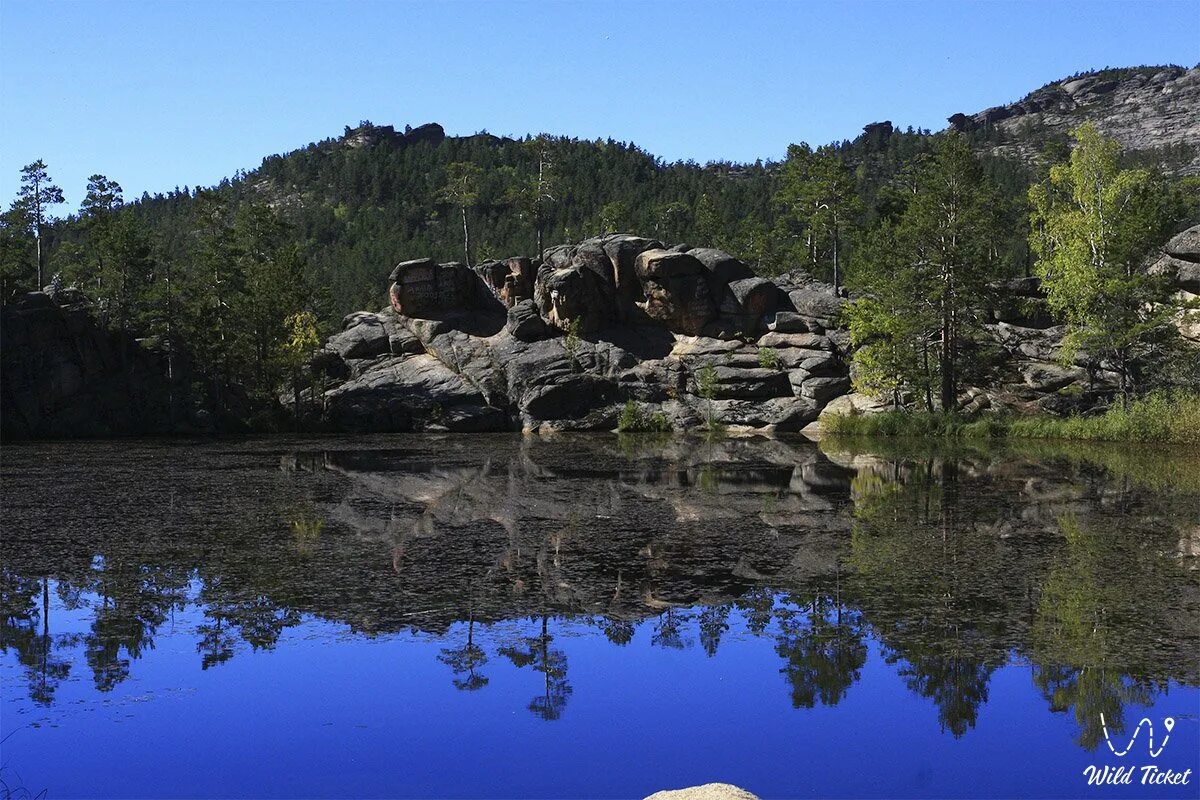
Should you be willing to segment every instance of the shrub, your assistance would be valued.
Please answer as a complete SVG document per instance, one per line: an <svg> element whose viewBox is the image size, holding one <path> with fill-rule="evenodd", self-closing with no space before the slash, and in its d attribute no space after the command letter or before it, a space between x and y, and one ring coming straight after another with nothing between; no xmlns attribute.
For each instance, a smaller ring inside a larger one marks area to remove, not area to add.
<svg viewBox="0 0 1200 800"><path fill-rule="evenodd" d="M630 399L626 402L618 419L617 430L622 433L631 432L648 432L659 433L672 431L672 427L665 414L660 411L648 415L644 408L634 400Z"/></svg>
<svg viewBox="0 0 1200 800"><path fill-rule="evenodd" d="M769 369L773 370L777 368L779 364L779 357L778 353L774 348L768 347L760 347L758 351L758 361L760 366L765 369Z"/></svg>

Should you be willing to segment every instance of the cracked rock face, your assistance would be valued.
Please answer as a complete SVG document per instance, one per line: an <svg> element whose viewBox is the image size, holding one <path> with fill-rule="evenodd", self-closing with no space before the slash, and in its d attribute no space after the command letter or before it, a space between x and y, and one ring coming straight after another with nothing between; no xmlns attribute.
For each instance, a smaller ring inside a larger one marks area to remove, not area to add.
<svg viewBox="0 0 1200 800"><path fill-rule="evenodd" d="M777 284L755 276L748 266L720 250L682 245L668 249L656 240L620 233L548 249L543 264L524 258L485 262L473 268L423 259L402 262L391 273L390 310L352 314L314 357L312 368L326 379L321 391L307 395L325 427L346 430L589 430L614 428L625 404L633 401L647 418L655 414L680 430L710 421L737 427L796 430L813 421L825 403L850 385L844 351L824 332L846 301L829 293L829 303L819 301L824 285L804 280L807 303L797 310Z"/></svg>
<svg viewBox="0 0 1200 800"><path fill-rule="evenodd" d="M406 261L393 269L389 311L352 314L314 357L313 368L327 379L316 402L322 425L342 430L612 430L627 403L633 402L644 418L662 419L678 430L715 422L728 426L782 431L802 429L823 413L874 413L893 402L852 394L850 334L838 326L849 299L798 269L768 281L722 250L664 243L626 233L550 248L543 263L524 258L485 262L473 268L424 260ZM987 331L997 358L987 386L965 387L957 407L964 412L1075 412L1102 405L1117 385L1117 374L1080 352L1067 364L1061 359L1065 329L1050 318L1036 277L994 283ZM1171 238L1149 270L1173 280L1179 292L1199 292L1200 225Z"/></svg>
<svg viewBox="0 0 1200 800"><path fill-rule="evenodd" d="M1012 104L991 108L971 116L957 114L950 118L951 126L960 130L973 130L989 125L1005 134L1020 136L1023 131L1035 128L1062 134L1087 121L1093 122L1102 134L1117 139L1126 150L1149 150L1195 146L1200 140L1200 69L1167 68L1130 70L1123 77L1109 78L1104 73L1087 75L1049 85ZM1027 140L997 145L995 149L1033 160L1037 157L1035 146ZM1200 174L1200 150L1195 150L1183 164L1173 165L1172 171L1181 175Z"/></svg>

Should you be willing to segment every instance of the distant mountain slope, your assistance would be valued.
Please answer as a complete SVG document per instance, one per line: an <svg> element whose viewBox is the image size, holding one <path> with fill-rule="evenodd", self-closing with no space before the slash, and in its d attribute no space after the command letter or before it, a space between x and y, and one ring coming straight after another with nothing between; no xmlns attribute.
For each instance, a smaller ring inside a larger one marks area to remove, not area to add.
<svg viewBox="0 0 1200 800"><path fill-rule="evenodd" d="M956 114L950 117L951 128L990 138L998 151L1030 159L1041 142L1065 137L1070 129L1090 120L1102 133L1118 140L1127 150L1142 151L1148 160L1177 175L1200 174L1200 67L1156 66L1102 70L1082 74L1041 87L1016 103L990 108L972 115Z"/></svg>
<svg viewBox="0 0 1200 800"><path fill-rule="evenodd" d="M469 161L482 169L475 205L468 212L474 261L535 252L535 221L513 191L528 187L539 168L530 140L490 135L450 136L436 123L401 128L364 122L338 135L285 154L267 156L259 167L222 182L216 192L235 205L252 200L265 202L284 213L322 286L327 286L334 315L366 307L380 297L380 282L390 266L407 258L464 259L462 213L442 195L451 163ZM629 142L552 137L553 200L542 211L546 245L617 230L634 231L674 242L705 241L729 250L767 274L796 266L798 243L776 231L779 163L767 161L752 164L667 162ZM987 172L998 186L1007 219L1002 271L1017 274L1027 269L1024 202L1028 185L1048 163L1065 155L1069 129L1088 119L1129 148L1131 163L1156 165L1175 175L1200 174L1200 70L1166 66L1100 70L1046 85L1013 104L950 117L951 128L965 132L984 154ZM931 149L934 133L877 121L855 137L833 144L852 167L866 226L887 213L888 187L903 166ZM195 194L186 191L143 198L137 212L182 253L194 225Z"/></svg>

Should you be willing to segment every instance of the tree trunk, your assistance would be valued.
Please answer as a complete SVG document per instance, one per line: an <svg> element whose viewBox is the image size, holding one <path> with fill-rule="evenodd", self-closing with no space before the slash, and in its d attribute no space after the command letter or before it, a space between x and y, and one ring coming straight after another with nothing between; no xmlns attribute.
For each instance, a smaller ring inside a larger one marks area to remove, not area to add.
<svg viewBox="0 0 1200 800"><path fill-rule="evenodd" d="M927 412L933 413L933 405L931 388L932 378L930 371L929 352L929 342L927 337L922 335L922 358L925 375L924 386L924 391Z"/></svg>
<svg viewBox="0 0 1200 800"><path fill-rule="evenodd" d="M837 220L835 215L833 230L833 286L835 297L838 293L840 284L839 263L839 237Z"/></svg>
<svg viewBox="0 0 1200 800"><path fill-rule="evenodd" d="M466 210L466 206L461 207L464 242L464 254L467 266L471 267L470 245L468 223Z"/></svg>
<svg viewBox="0 0 1200 800"><path fill-rule="evenodd" d="M44 285L41 227L40 221L36 225L37 228L35 238L36 243L37 279L37 286L34 288L40 292Z"/></svg>
<svg viewBox="0 0 1200 800"><path fill-rule="evenodd" d="M299 432L301 428L301 401L300 378L298 370L293 370L293 389L294 409L296 429Z"/></svg>
<svg viewBox="0 0 1200 800"><path fill-rule="evenodd" d="M956 391L954 369L954 347L951 317L949 310L944 308L943 315L942 338L942 350L940 354L941 382L940 398L943 413L952 412L956 397Z"/></svg>

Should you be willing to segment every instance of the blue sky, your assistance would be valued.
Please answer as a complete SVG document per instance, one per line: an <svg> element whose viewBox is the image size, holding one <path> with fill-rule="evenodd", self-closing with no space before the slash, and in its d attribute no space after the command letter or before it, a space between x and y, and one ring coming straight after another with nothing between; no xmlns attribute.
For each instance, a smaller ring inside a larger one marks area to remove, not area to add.
<svg viewBox="0 0 1200 800"><path fill-rule="evenodd" d="M122 183L128 196L212 183L263 158L336 134L362 118L400 126L438 120L452 134L548 132L629 140L668 160L779 158L789 142L852 138L869 121L941 129L947 116L1015 100L1046 82L1095 67L1173 62L1191 66L1200 61L1200 2L737 2L216 2L0 2L0 202L12 199L20 166L43 157L75 209L88 175L99 171Z"/></svg>

